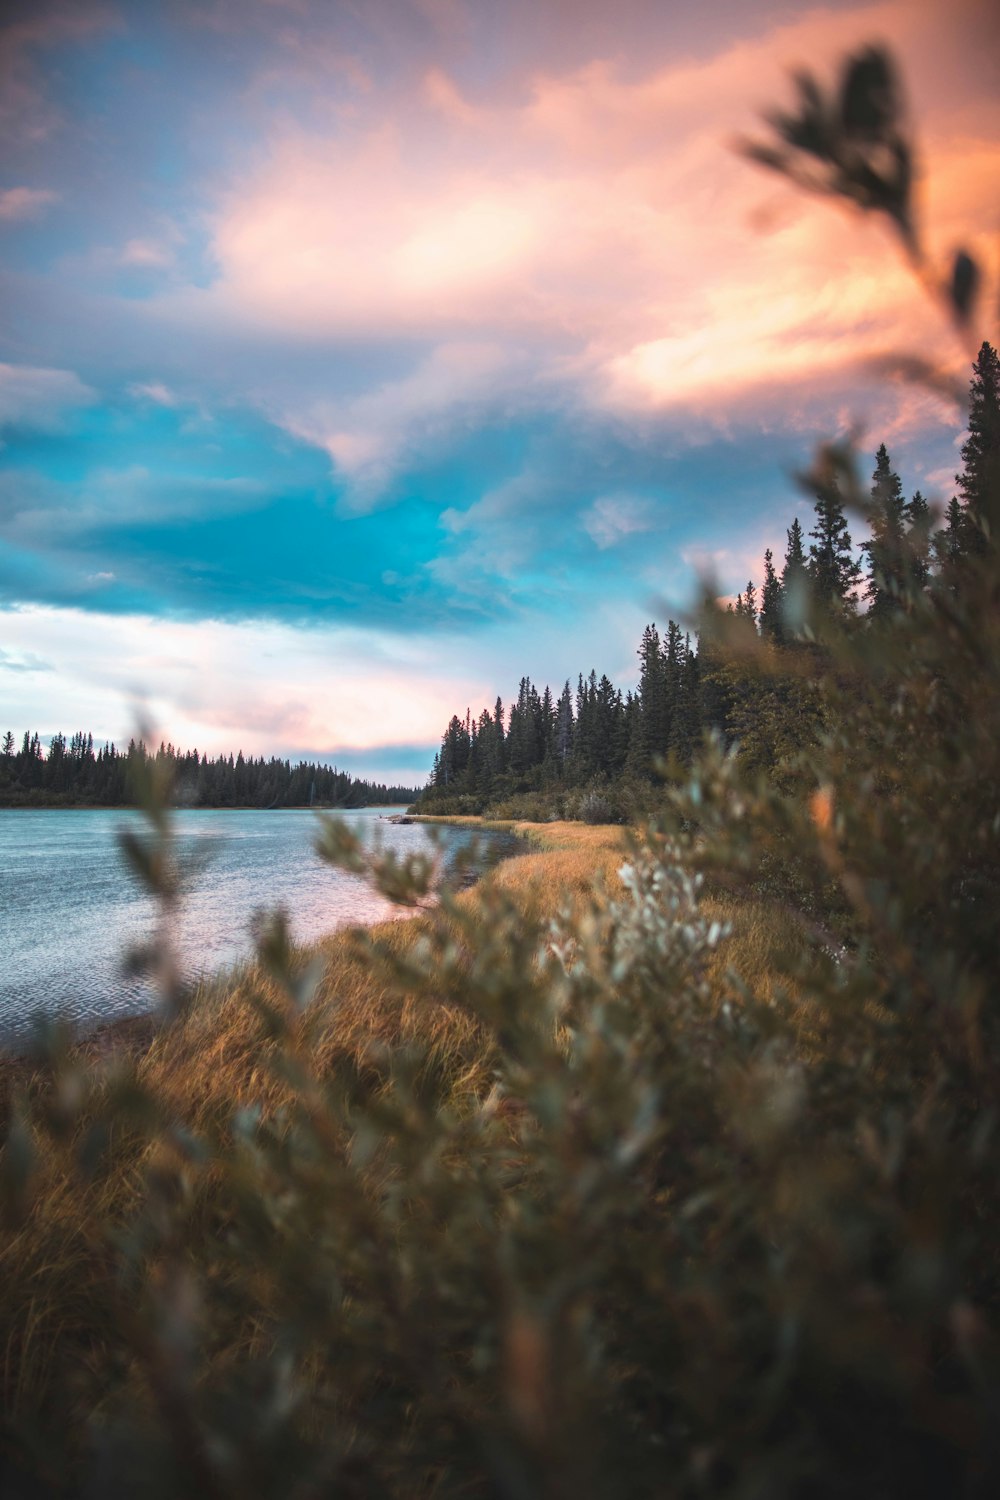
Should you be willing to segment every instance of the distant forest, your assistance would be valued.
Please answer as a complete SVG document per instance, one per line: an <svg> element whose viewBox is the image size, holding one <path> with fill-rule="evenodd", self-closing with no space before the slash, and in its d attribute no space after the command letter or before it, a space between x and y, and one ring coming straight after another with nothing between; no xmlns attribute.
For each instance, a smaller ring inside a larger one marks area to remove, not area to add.
<svg viewBox="0 0 1000 1500"><path fill-rule="evenodd" d="M697 642L671 619L662 634L649 623L638 646L639 685L623 693L606 675L578 675L575 692L568 679L558 695L522 676L515 702L450 720L418 806L424 811L624 821L652 804L661 775L689 765L706 732L714 732L749 767L781 782L794 776L795 754L822 734L826 709L817 685L827 664L823 622L858 631L889 630L899 611L911 607L913 588L960 588L963 558L983 548L982 532L971 522L1000 467L1000 365L996 351L985 342L972 369L968 438L962 449L963 468L941 527L935 531L929 506L918 489L908 500L884 443L877 451L869 494L845 494L847 471L817 475L813 525L807 535L795 517L780 566L766 550L758 583L751 580ZM869 534L856 551L845 514L848 498L864 516Z"/></svg>
<svg viewBox="0 0 1000 1500"><path fill-rule="evenodd" d="M12 731L5 732L0 751L0 806L126 806L134 803L152 765L168 773L173 804L192 808L285 808L306 806L348 808L412 803L415 789L368 782L329 766L288 760L221 756L213 760L195 750L184 752L167 743L153 753L142 741L131 741L126 751L109 744L95 749L92 734L80 731L68 741L61 733L54 736L46 754L37 734L25 733L19 751Z"/></svg>

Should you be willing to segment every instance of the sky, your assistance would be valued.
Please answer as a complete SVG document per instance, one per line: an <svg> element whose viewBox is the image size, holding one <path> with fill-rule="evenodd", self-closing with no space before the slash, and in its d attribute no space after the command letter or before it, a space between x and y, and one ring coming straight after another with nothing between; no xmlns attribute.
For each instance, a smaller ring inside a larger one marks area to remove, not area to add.
<svg viewBox="0 0 1000 1500"><path fill-rule="evenodd" d="M514 697L520 675L555 686L592 668L630 686L643 624L685 611L706 568L723 594L760 578L764 546L781 558L793 515L809 526L810 504L794 483L819 441L857 429L863 456L885 441L905 486L948 502L962 437L959 412L928 390L876 372L887 355L935 352L965 378L970 357L903 259L888 227L797 191L745 161L734 142L760 131L761 110L791 102L790 70L804 64L829 80L846 52L877 40L894 50L920 143L920 194L928 253L942 267L960 244L982 260L995 308L1000 218L1000 36L989 0L903 0L879 4L660 0L172 0L159 3L11 3L0 26L0 730L88 731L121 743L141 718L185 749L319 757L359 774L422 784L449 716Z"/></svg>

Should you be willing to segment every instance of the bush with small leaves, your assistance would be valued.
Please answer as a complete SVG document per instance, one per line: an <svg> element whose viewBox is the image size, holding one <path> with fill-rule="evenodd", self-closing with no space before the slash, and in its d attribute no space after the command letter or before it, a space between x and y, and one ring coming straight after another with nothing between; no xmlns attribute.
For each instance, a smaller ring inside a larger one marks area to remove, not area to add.
<svg viewBox="0 0 1000 1500"><path fill-rule="evenodd" d="M1000 1025L995 994L1000 965L1000 571L989 527L939 581L900 571L900 607L883 629L860 630L829 612L801 630L817 647L810 688L819 727L784 780L713 741L629 843L617 892L592 883L554 914L496 878L461 896L445 886L429 911L343 943L331 968L293 950L280 920L261 926L259 964L213 1008L177 994L163 965L169 1016L145 1053L90 1055L50 1032L6 1105L0 1187L5 1450L14 1493L269 1496L697 1497L977 1497L1000 1487L995 1427L1000 1384ZM781 129L830 173L859 174L870 203L908 223L892 189L898 118L883 66L870 56L848 70L839 111L803 84L804 130ZM722 968L729 934L712 906L725 896L769 911L766 989ZM405 903L427 900L431 867L369 854L331 825L323 853ZM169 818L152 790L149 843L134 847L138 873L170 903ZM766 677L774 663L758 640L715 619L716 644ZM852 493L851 453L828 450L843 495Z"/></svg>

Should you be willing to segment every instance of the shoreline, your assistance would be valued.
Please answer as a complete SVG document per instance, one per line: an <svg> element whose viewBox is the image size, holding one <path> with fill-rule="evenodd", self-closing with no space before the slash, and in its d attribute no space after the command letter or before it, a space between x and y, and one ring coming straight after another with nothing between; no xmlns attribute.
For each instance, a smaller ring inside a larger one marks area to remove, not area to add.
<svg viewBox="0 0 1000 1500"><path fill-rule="evenodd" d="M396 802L387 804L368 803L351 806L320 803L285 805L279 807L229 804L224 805L202 804L195 806L184 804L173 804L168 807L169 813L184 812L278 812L305 811L335 813L346 813L390 809L404 809L411 805ZM142 814L142 808L130 803L112 804L90 803L12 803L0 801L0 811L63 811L70 812L85 811L134 812Z"/></svg>
<svg viewBox="0 0 1000 1500"><path fill-rule="evenodd" d="M150 1009L97 1021L90 1026L71 1023L71 1050L91 1062L108 1057L120 1050L135 1058L147 1050L163 1025L158 1002ZM484 879L508 861L522 857L538 841L532 838L525 824L523 834L512 820L488 820L466 815L452 817L406 814L407 822L468 828L474 825L488 833L503 834L519 839L525 847L503 850L493 862L465 872L460 892L472 891ZM8 1044L0 1040L0 1118L4 1113L11 1089L10 1072L28 1077L39 1065L28 1036L17 1036ZM408 923L426 913L428 907L399 907L389 916L344 922L295 947L296 951L310 958L338 936L353 929L372 930L383 924ZM250 955L195 981L192 996L203 988L210 994L227 991L240 982L241 971L256 965L255 955ZM363 809L287 808L276 811L359 811ZM66 811L75 810L138 811L134 808L82 809L51 808L30 810ZM190 811L268 811L272 809L186 809ZM401 804L383 805L400 808Z"/></svg>

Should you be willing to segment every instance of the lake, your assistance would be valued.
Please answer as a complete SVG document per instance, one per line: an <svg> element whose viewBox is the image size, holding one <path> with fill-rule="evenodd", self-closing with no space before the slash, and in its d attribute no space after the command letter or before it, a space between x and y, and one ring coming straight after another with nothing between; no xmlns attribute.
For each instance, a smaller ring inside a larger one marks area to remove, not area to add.
<svg viewBox="0 0 1000 1500"><path fill-rule="evenodd" d="M43 1009L87 1026L149 1010L157 1000L148 978L127 975L123 961L127 950L152 938L156 909L128 869L118 843L123 826L144 826L138 814L124 810L0 809L0 1044L12 1046L29 1031L33 1014ZM294 940L307 943L345 924L374 922L399 912L356 878L323 863L313 849L319 819L307 810L180 810L173 815L177 855L185 876L185 893L177 929L177 946L186 978L228 967L251 955L254 913L282 906L289 913ZM431 848L430 832L422 824L394 825L384 820L395 809L371 808L337 814L369 840L377 829L385 844L400 853ZM472 841L466 829L442 827L437 832L445 865ZM500 853L496 838L482 845Z"/></svg>

